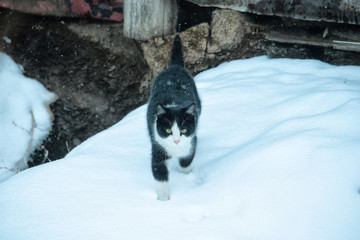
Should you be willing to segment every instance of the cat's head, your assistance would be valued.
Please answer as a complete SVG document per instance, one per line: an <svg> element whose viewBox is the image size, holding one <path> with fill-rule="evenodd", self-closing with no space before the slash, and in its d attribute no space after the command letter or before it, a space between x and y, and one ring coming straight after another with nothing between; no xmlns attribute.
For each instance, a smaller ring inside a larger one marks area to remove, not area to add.
<svg viewBox="0 0 360 240"><path fill-rule="evenodd" d="M196 108L195 104L192 104L187 107L183 108L177 108L171 107L167 108L158 104L157 109L157 113L156 130L159 136L164 139L168 140L169 144L173 144L178 145L182 143L185 139L190 137L194 135L196 130L196 126L195 115Z"/></svg>

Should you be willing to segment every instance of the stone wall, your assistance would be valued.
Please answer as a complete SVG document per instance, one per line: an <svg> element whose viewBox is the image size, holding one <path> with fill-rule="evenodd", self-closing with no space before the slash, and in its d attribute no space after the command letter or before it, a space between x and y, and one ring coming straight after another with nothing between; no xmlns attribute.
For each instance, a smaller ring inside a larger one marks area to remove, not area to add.
<svg viewBox="0 0 360 240"><path fill-rule="evenodd" d="M195 74L218 64L226 60L234 59L234 56L230 56L236 51L239 52L239 48L246 44L245 36L250 35L255 31L257 26L250 23L246 16L236 11L230 10L215 10L212 14L212 20L210 24L206 23L202 23L192 27L184 31L179 34L182 39L185 61L187 67L191 73ZM169 58L172 41L175 35L155 38L141 44L145 59L151 71L151 76L154 77L167 66ZM247 56L245 50L241 54Z"/></svg>

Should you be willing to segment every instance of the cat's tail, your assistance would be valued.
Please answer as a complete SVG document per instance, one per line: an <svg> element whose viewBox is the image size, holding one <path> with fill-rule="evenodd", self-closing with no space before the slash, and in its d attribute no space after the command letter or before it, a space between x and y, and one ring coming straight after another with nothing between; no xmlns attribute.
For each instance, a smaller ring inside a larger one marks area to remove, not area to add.
<svg viewBox="0 0 360 240"><path fill-rule="evenodd" d="M171 52L170 65L178 65L184 67L184 59L183 55L181 39L179 35L176 35L175 39L174 40L172 50Z"/></svg>

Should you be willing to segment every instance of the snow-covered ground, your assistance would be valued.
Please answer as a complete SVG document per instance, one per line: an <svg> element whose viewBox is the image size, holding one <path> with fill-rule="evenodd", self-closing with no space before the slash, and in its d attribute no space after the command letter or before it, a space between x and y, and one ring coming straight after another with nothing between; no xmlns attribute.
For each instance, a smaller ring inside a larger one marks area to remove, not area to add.
<svg viewBox="0 0 360 240"><path fill-rule="evenodd" d="M48 135L51 129L52 119L52 114L48 105L56 100L55 94L51 93L38 81L25 77L22 73L23 69L21 65L16 64L9 56L4 53L0 52L0 182L1 182L27 167L27 163L31 154L42 142Z"/></svg>
<svg viewBox="0 0 360 240"><path fill-rule="evenodd" d="M250 59L233 61L202 73L195 77L203 105L198 134L199 141L193 172L187 175L179 173L173 165L170 176L171 200L164 202L157 200L150 168L150 142L147 135L145 115L146 105L138 108L113 127L94 136L73 150L63 159L26 170L0 184L0 239L9 240L88 239L174 239L299 240L360 240L360 67L350 66L339 67L312 60L269 59L264 56Z"/></svg>

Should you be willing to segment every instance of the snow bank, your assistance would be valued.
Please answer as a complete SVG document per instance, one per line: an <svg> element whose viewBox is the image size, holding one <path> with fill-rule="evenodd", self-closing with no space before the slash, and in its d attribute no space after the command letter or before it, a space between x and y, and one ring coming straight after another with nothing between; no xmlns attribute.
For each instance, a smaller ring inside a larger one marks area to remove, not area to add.
<svg viewBox="0 0 360 240"><path fill-rule="evenodd" d="M297 240L340 239L355 240L360 239L360 123L360 67L351 66L339 67L311 60L268 59L264 56L250 59L233 61L202 73L195 77L203 104L203 111L200 121L198 150L194 162L194 171L186 176L177 172L173 165L170 175L171 200L166 202L157 201L150 166L150 142L147 135L145 115L146 105L138 108L113 127L94 136L76 148L63 159L24 171L0 185L0 239L161 239L208 239Z"/></svg>
<svg viewBox="0 0 360 240"><path fill-rule="evenodd" d="M56 100L56 96L45 89L43 85L35 80L25 77L22 73L23 69L21 65L16 64L8 55L0 52L0 182L5 180L11 176L27 167L27 163L30 155L48 135L51 129L52 119L52 114L48 106L51 103Z"/></svg>

